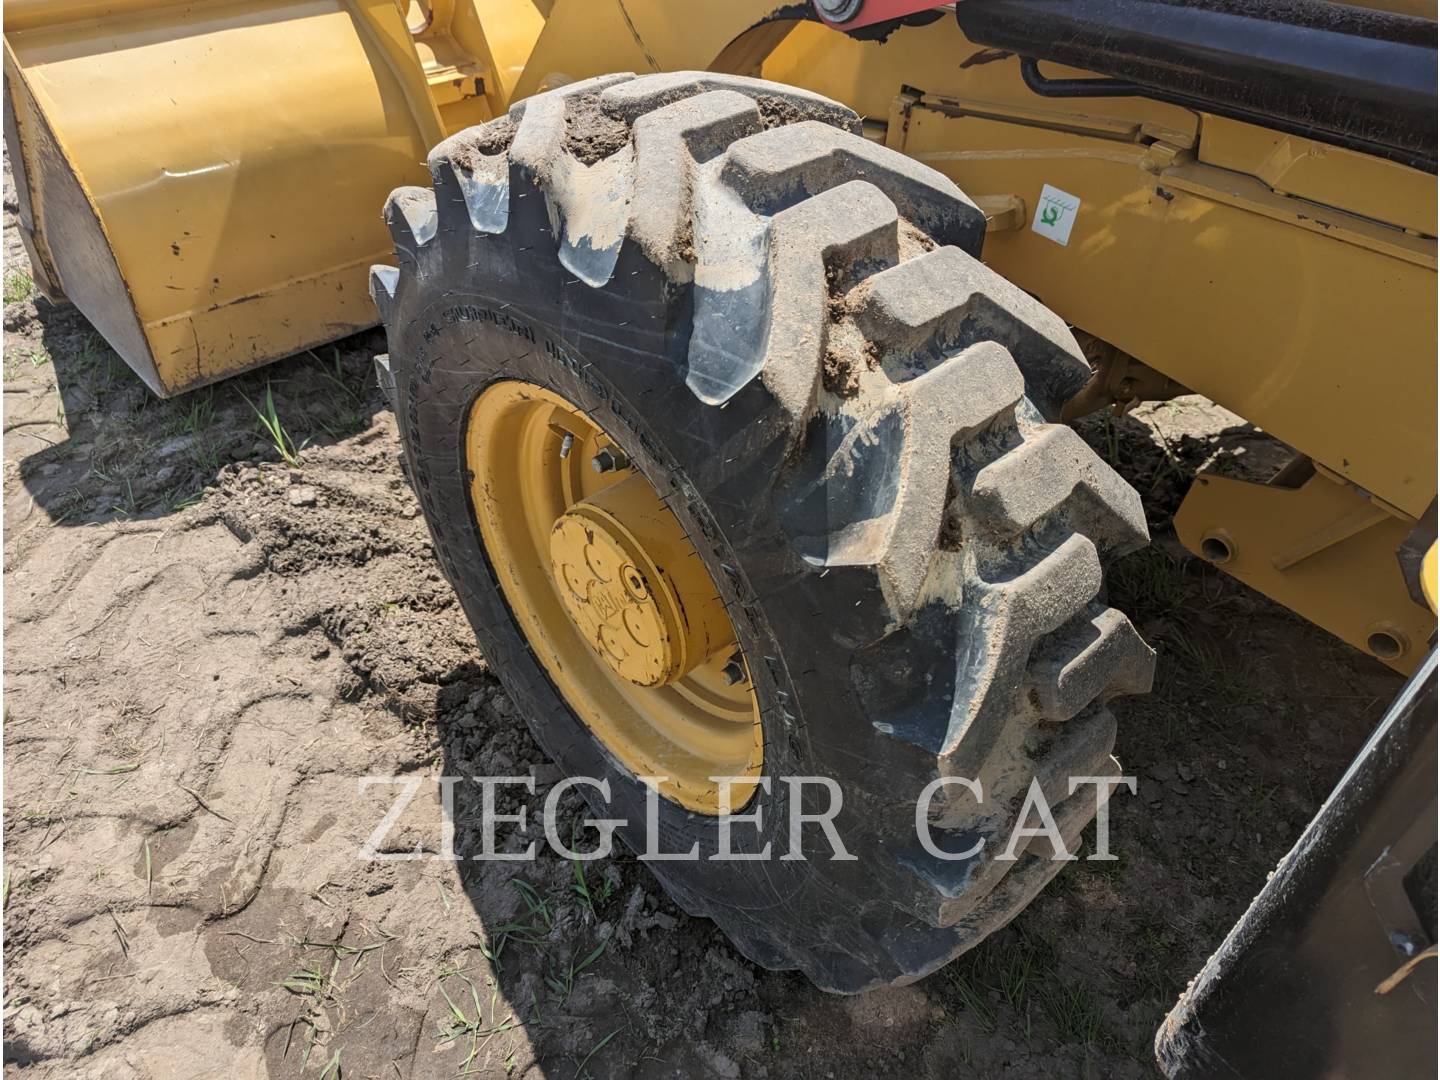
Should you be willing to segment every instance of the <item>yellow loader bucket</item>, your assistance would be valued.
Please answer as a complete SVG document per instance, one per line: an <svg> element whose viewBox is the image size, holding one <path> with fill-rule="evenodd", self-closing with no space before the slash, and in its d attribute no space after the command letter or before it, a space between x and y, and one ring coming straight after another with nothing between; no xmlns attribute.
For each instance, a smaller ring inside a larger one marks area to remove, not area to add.
<svg viewBox="0 0 1440 1080"><path fill-rule="evenodd" d="M5 131L21 205L21 223L40 289L52 299L69 298L157 395L174 395L376 323L366 284L369 265L388 257L391 242L378 210L393 187L425 181L425 155L444 134L405 20L393 0L252 0L166 5L147 0L11 0L5 11Z"/></svg>

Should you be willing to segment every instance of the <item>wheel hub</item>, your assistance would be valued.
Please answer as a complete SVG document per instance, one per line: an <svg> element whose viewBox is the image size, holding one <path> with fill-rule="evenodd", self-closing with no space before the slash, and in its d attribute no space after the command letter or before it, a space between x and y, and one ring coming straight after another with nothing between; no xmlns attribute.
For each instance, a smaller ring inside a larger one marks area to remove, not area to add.
<svg viewBox="0 0 1440 1080"><path fill-rule="evenodd" d="M661 795L693 812L715 814L747 804L764 764L764 736L757 696L729 614L709 571L670 505L678 494L675 481L657 465L652 478L590 414L547 387L507 379L487 387L472 404L465 438L472 507L491 568L527 645L567 704L617 762L635 777L652 777ZM716 776L739 777L722 801Z"/></svg>
<svg viewBox="0 0 1440 1080"><path fill-rule="evenodd" d="M572 507L558 519L550 535L551 572L566 613L596 654L619 676L640 687L664 686L682 678L717 650L734 644L724 609L680 525L645 479L634 474Z"/></svg>

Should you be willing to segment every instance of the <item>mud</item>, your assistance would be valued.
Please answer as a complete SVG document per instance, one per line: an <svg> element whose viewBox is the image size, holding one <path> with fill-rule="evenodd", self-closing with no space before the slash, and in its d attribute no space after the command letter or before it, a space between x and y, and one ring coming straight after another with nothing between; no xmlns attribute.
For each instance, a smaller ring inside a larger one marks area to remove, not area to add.
<svg viewBox="0 0 1440 1080"><path fill-rule="evenodd" d="M416 778L418 793L380 848L384 853L441 851L439 775L534 775L539 800L560 777L531 741L443 581L398 463L395 426L373 384L371 360L384 338L368 333L166 403L155 400L76 313L27 295L7 184L4 335L5 465L4 933L6 1074L72 1078L320 1076L333 1062L349 1077L865 1077L885 1076L1148 1077L1153 1028L1319 804L1401 682L1392 673L1181 552L1167 522L1197 467L1264 477L1284 459L1274 443L1199 397L1082 424L1085 437L1147 496L1156 544L1112 566L1112 596L1161 653L1155 694L1117 702L1120 759L1140 784L1113 804L1112 863L1072 863L1017 921L947 969L917 984L847 1000L820 994L797 975L762 971L741 958L707 921L684 916L627 853L579 867L543 850L537 863L361 860L357 854L399 791L363 777ZM479 850L478 789L457 790L455 852ZM286 462L258 424L267 393L299 454ZM561 835L569 838L581 811L572 794L562 804Z"/></svg>
<svg viewBox="0 0 1440 1080"><path fill-rule="evenodd" d="M629 125L622 119L610 115L602 110L599 91L571 95L566 102L566 148L581 164L591 165L613 154L630 142Z"/></svg>

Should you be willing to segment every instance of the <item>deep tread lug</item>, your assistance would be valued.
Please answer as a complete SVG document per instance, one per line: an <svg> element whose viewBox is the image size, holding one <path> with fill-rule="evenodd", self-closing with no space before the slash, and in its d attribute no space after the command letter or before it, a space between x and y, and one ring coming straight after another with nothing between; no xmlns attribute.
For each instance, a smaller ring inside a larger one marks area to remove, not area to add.
<svg viewBox="0 0 1440 1080"><path fill-rule="evenodd" d="M416 264L420 252L436 234L438 223L434 191L427 188L403 187L393 191L385 206L384 217L391 234L398 259Z"/></svg>
<svg viewBox="0 0 1440 1080"><path fill-rule="evenodd" d="M723 174L727 183L757 212L772 213L853 179L871 182L891 198L903 216L925 230L940 244L958 246L978 257L984 237L985 223L983 212L948 179L923 165L824 123L809 121L774 129L738 142L730 151Z"/></svg>
<svg viewBox="0 0 1440 1080"><path fill-rule="evenodd" d="M932 365L937 358L977 340L995 341L1008 349L1026 379L1026 391L1047 419L1056 420L1064 403L1085 384L1091 371L1078 344L1065 322L1035 299L957 247L941 247L905 262L866 281L859 323L875 340L886 342L887 368L899 378Z"/></svg>
<svg viewBox="0 0 1440 1080"><path fill-rule="evenodd" d="M1103 701L1115 696L1149 693L1153 679L1155 653L1141 638L1127 617L1116 609L1106 608L1068 632L1062 632L1042 646L1030 669L1030 688L1046 721L1068 721L1093 701Z"/></svg>
<svg viewBox="0 0 1440 1080"><path fill-rule="evenodd" d="M1122 554L1148 543L1148 529L1138 493L1095 455L1072 428L1050 425L1024 446L985 466L975 478L973 498L978 509L993 523L1013 535L1027 531L1068 503L1067 511L1077 519L1074 524L1095 537L1109 553ZM1076 492L1084 492L1088 498L1074 499Z"/></svg>

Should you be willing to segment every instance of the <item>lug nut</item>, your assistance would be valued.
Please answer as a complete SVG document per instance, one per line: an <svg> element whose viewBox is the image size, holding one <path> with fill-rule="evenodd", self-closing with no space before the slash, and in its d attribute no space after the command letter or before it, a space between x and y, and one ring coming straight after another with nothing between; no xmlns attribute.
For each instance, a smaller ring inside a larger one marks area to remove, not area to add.
<svg viewBox="0 0 1440 1080"><path fill-rule="evenodd" d="M558 456L562 459L568 458L574 443L574 433L566 432L562 438Z"/></svg>
<svg viewBox="0 0 1440 1080"><path fill-rule="evenodd" d="M606 473L625 469L629 467L629 460L627 455L617 447L605 447L598 451L592 459L592 466L597 473Z"/></svg>
<svg viewBox="0 0 1440 1080"><path fill-rule="evenodd" d="M748 680L741 655L737 650L730 658L722 670L727 685L734 686Z"/></svg>

